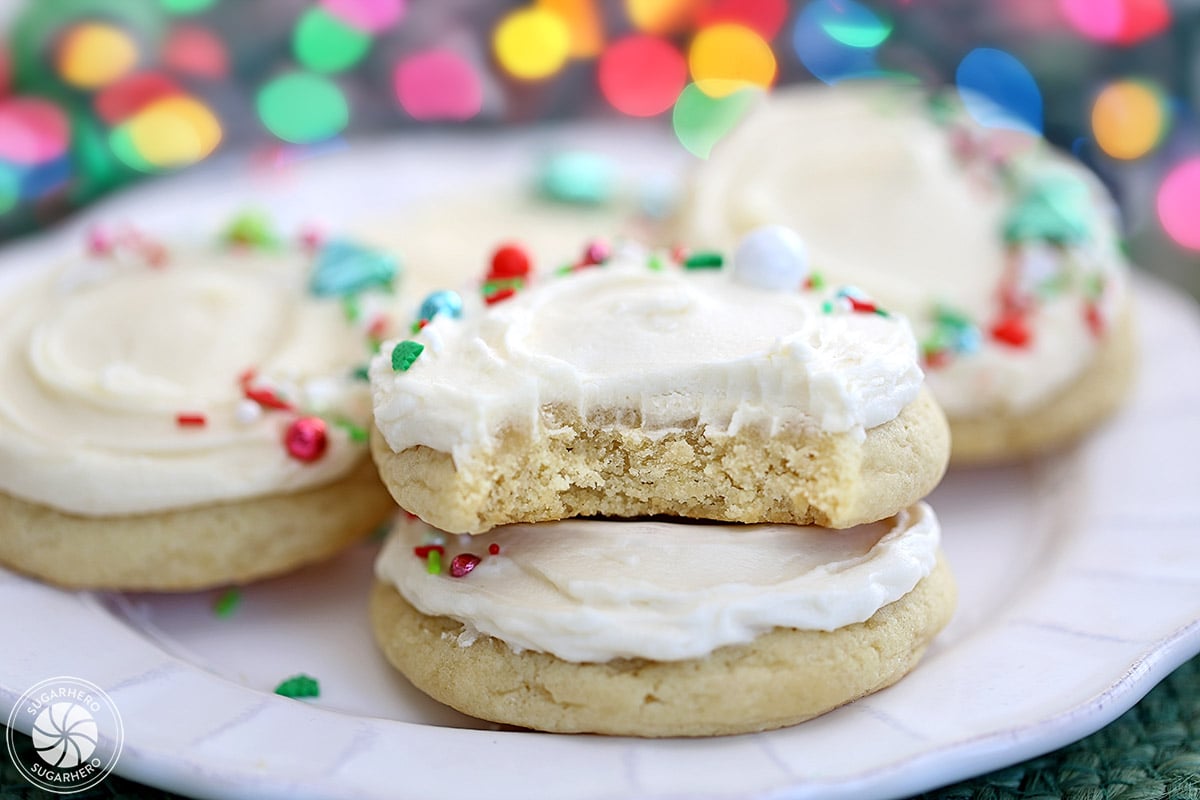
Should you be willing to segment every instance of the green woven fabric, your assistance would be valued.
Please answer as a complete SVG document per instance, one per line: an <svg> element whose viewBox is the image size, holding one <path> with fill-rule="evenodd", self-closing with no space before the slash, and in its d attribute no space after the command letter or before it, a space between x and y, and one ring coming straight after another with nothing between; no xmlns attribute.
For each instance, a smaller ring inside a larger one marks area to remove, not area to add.
<svg viewBox="0 0 1200 800"><path fill-rule="evenodd" d="M1130 711L1099 732L1054 753L920 796L924 800L1105 800L1200 800L1200 656L1179 668ZM112 776L94 789L69 797L87 800L120 798L124 800L172 799L179 797ZM16 770L6 752L0 747L0 800L56 800L57 796L29 787ZM23 757L32 757L32 749L27 737L18 737Z"/></svg>

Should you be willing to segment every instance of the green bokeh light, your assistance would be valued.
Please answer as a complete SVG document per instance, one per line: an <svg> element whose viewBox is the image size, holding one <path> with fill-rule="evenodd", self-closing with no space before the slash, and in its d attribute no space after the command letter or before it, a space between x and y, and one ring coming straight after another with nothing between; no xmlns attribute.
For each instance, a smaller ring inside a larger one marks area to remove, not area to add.
<svg viewBox="0 0 1200 800"><path fill-rule="evenodd" d="M314 7L304 13L296 25L293 38L293 47L297 61L316 72L329 73L340 71L353 66L365 56L371 45L371 36L349 26L320 7Z"/></svg>
<svg viewBox="0 0 1200 800"><path fill-rule="evenodd" d="M18 204L20 193L20 175L8 164L0 162L0 215L7 213Z"/></svg>
<svg viewBox="0 0 1200 800"><path fill-rule="evenodd" d="M156 172L155 167L141 155L131 134L131 127L127 124L123 124L112 130L108 138L109 146L118 159L127 166L139 172L148 173Z"/></svg>
<svg viewBox="0 0 1200 800"><path fill-rule="evenodd" d="M306 144L330 138L343 130L349 121L349 109L345 96L333 82L321 76L299 72L294 72L275 77L258 92L256 106L260 119L269 131L282 140L298 144Z"/></svg>
<svg viewBox="0 0 1200 800"><path fill-rule="evenodd" d="M688 85L679 96L673 111L673 127L679 141L689 152L701 158L707 159L712 149L745 115L757 97L761 96L761 89L742 89L724 97L714 98L709 96L694 83Z"/></svg>
<svg viewBox="0 0 1200 800"><path fill-rule="evenodd" d="M215 4L218 0L160 0L163 6L169 13L181 15L188 15L200 13L206 10Z"/></svg>

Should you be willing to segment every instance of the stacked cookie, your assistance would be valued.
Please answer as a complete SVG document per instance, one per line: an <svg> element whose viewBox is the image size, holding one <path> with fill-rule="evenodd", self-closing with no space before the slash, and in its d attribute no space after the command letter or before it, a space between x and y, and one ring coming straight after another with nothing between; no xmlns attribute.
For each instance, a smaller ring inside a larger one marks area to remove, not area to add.
<svg viewBox="0 0 1200 800"><path fill-rule="evenodd" d="M910 319L917 335L929 384L951 423L954 464L1006 461L1056 449L1088 432L1121 405L1130 384L1135 354L1127 262L1121 250L1116 209L1102 184L1080 164L1053 149L1011 115L975 95L928 95L916 86L852 80L833 87L792 88L769 97L694 172L677 228L683 240L728 248L753 227L778 223L806 231L814 260L830 279L857 284Z"/></svg>
<svg viewBox="0 0 1200 800"><path fill-rule="evenodd" d="M382 298L397 269L390 257L341 242L284 242L254 215L238 218L219 243L167 246L133 229L94 230L81 257L30 280L3 299L0 374L0 564L70 587L174 591L250 581L326 558L386 520L394 508L368 456L365 435L371 412L363 369L370 337L386 335L363 309Z"/></svg>
<svg viewBox="0 0 1200 800"><path fill-rule="evenodd" d="M495 265L480 299L439 291L424 302L409 338L387 343L370 368L376 427L371 446L385 484L406 512L378 559L372 609L376 638L392 663L430 696L477 717L545 730L654 736L731 734L793 724L888 685L909 671L951 612L955 589L939 551L937 518L921 500L941 478L950 448L945 418L923 385L916 344L908 324L851 287L827 287L808 270L803 245L791 230L767 229L745 239L729 269L719 252L660 254L631 248L541 277Z"/></svg>

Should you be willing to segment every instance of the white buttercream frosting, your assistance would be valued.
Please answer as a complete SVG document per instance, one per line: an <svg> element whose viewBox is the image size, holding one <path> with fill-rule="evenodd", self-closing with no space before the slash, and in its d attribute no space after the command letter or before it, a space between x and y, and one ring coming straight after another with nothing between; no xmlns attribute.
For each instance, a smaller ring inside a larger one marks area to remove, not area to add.
<svg viewBox="0 0 1200 800"><path fill-rule="evenodd" d="M831 280L855 283L910 320L921 344L937 342L936 308L947 307L973 322L972 341L926 371L936 398L952 418L1032 409L1083 372L1103 339L1089 328L1087 305L1106 329L1125 304L1125 264L1118 247L1117 220L1107 192L1089 171L1026 134L984 130L953 104L944 111L951 119L936 121L920 92L905 87L849 84L784 91L769 98L696 169L680 233L684 240L706 246L732 248L744 234L763 224L784 224L803 232L814 266ZM1046 178L1073 182L1085 197L1085 235L1062 248L1028 240L1011 246L1003 235L1006 220L1029 187ZM1029 301L1026 319L1031 336L1027 344L1015 348L988 335L1002 313L999 287L1014 282Z"/></svg>
<svg viewBox="0 0 1200 800"><path fill-rule="evenodd" d="M479 632L500 639L514 649L546 652L572 662L602 662L617 658L642 658L664 661L703 657L722 646L747 643L776 627L830 631L869 619L883 606L903 597L931 572L937 559L940 531L934 511L921 502L887 520L836 532L813 526L702 524L661 521L570 520L550 523L508 525L474 537L439 536L434 529L413 517L400 520L376 563L377 578L396 587L404 598L425 615L450 617L465 624L459 642L468 646ZM432 540L445 541L442 573L434 575L414 550ZM463 551L481 557L477 566L463 577L451 577L447 565ZM497 555L489 554L491 544L500 547Z"/></svg>
<svg viewBox="0 0 1200 800"><path fill-rule="evenodd" d="M395 452L421 444L461 458L486 447L507 427L536 431L544 406L563 406L588 417L630 418L650 433L700 425L711 436L732 434L749 425L775 431L790 425L856 434L892 419L915 398L923 380L911 331L904 319L870 313L822 312L823 294L805 290L770 291L739 284L724 270L685 271L673 265L659 271L648 268L644 254L628 253L605 265L562 276L546 275L512 298L491 306L469 305L461 319L439 316L413 339L427 347L407 371L395 371L388 355L395 342L386 343L370 369L376 423Z"/></svg>
<svg viewBox="0 0 1200 800"><path fill-rule="evenodd" d="M22 286L0 303L0 491L69 512L97 516L153 512L289 492L327 483L346 473L365 453L338 423L369 425L370 406L367 385L350 374L368 355L364 334L349 324L338 301L310 297L308 255L213 248L182 249L161 266L97 256L78 260ZM305 414L327 418L327 450L317 459L306 463L290 456L284 442L288 425ZM271 393L295 407L288 411L265 408L245 397L245 386ZM194 420L204 424L180 424L179 415ZM241 380L249 369L256 374L251 382Z"/></svg>

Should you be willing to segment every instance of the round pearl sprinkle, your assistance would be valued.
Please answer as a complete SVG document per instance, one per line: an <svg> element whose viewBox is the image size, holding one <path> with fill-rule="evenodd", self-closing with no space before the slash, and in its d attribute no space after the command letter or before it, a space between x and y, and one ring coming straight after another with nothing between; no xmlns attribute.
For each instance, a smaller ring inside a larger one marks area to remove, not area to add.
<svg viewBox="0 0 1200 800"><path fill-rule="evenodd" d="M235 409L235 418L239 424L248 425L254 423L262 417L263 413L263 409L261 405L253 400L249 399L242 399L237 405Z"/></svg>
<svg viewBox="0 0 1200 800"><path fill-rule="evenodd" d="M288 427L285 433L285 446L292 457L302 462L309 463L318 460L324 453L328 444L325 422L319 418L313 417L303 417L293 421Z"/></svg>
<svg viewBox="0 0 1200 800"><path fill-rule="evenodd" d="M454 318L461 317L463 309L463 300L459 294L450 290L441 290L428 295L422 303L419 310L419 319L432 321L437 315L444 315Z"/></svg>
<svg viewBox="0 0 1200 800"><path fill-rule="evenodd" d="M747 285L762 289L788 291L799 290L809 272L809 262L807 248L802 238L791 229L783 226L772 225L758 228L742 238L734 254L733 273L735 279Z"/></svg>

